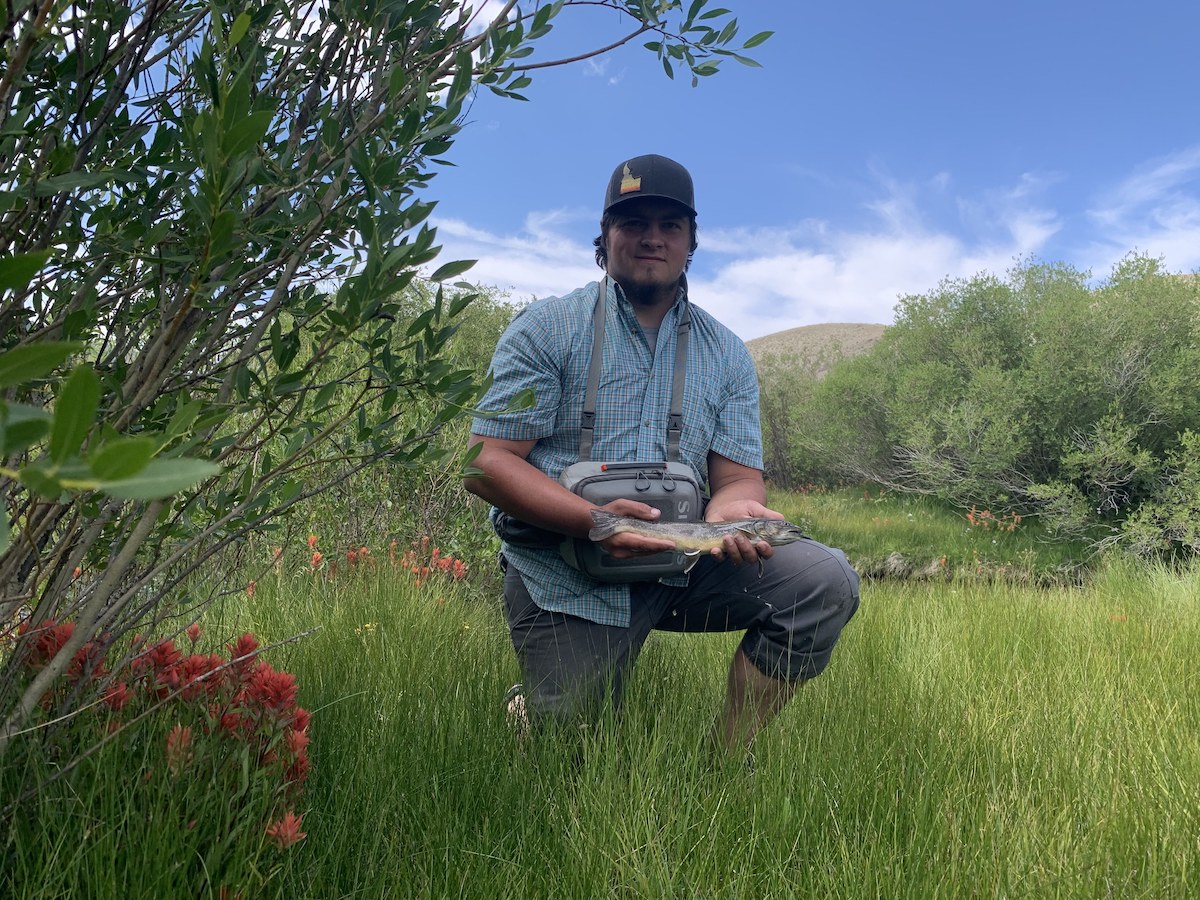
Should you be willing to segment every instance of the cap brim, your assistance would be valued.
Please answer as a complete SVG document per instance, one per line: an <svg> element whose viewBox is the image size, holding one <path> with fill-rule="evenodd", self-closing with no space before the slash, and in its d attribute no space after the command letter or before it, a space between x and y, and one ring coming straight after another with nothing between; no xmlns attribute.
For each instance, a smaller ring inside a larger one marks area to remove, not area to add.
<svg viewBox="0 0 1200 900"><path fill-rule="evenodd" d="M609 212L628 202L646 199L652 199L663 200L674 204L692 216L698 215L696 210L674 197L661 194L639 192L628 196L619 198L610 203L604 212Z"/></svg>

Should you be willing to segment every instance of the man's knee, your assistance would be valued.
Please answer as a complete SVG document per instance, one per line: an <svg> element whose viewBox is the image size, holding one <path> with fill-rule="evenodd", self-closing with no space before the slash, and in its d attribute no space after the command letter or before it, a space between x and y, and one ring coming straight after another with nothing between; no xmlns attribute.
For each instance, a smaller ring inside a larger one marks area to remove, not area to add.
<svg viewBox="0 0 1200 900"><path fill-rule="evenodd" d="M743 650L759 670L769 676L795 681L816 677L825 669L843 629L857 611L860 603L860 579L842 551L811 541L803 541L777 548L772 564L778 562L772 588L764 597L766 608L759 622L749 630L743 643Z"/></svg>

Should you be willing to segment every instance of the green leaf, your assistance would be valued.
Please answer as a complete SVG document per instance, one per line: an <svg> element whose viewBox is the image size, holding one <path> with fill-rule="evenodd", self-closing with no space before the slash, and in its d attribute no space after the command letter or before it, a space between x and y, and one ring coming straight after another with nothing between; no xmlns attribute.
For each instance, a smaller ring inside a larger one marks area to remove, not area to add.
<svg viewBox="0 0 1200 900"><path fill-rule="evenodd" d="M48 499L56 499L64 490L58 479L41 467L36 465L30 465L20 470L18 478L31 492Z"/></svg>
<svg viewBox="0 0 1200 900"><path fill-rule="evenodd" d="M101 172L70 172L60 175L47 177L36 184L34 191L35 196L45 197L64 192L69 192L79 189L89 189L103 186L115 181L128 182L138 179L131 171L111 170Z"/></svg>
<svg viewBox="0 0 1200 900"><path fill-rule="evenodd" d="M0 259L0 290L23 290L46 263L51 254L50 249L28 253L22 253Z"/></svg>
<svg viewBox="0 0 1200 900"><path fill-rule="evenodd" d="M734 53L735 54L731 54L734 59L740 63L749 67L761 68L763 66L757 60Z"/></svg>
<svg viewBox="0 0 1200 900"><path fill-rule="evenodd" d="M203 481L218 474L221 470L220 466L208 461L193 459L169 459L155 458L143 470L133 477L125 479L101 482L98 487L102 492L117 499L148 500L164 498L193 487Z"/></svg>
<svg viewBox="0 0 1200 900"><path fill-rule="evenodd" d="M22 452L49 432L51 417L42 408L19 404L4 404L0 401L0 418L3 422L3 427L0 431L0 459Z"/></svg>
<svg viewBox="0 0 1200 900"><path fill-rule="evenodd" d="M772 31L763 31L753 36L744 43L743 49L750 49L763 43L771 37L775 33Z"/></svg>
<svg viewBox="0 0 1200 900"><path fill-rule="evenodd" d="M235 45L242 40L248 31L251 21L251 16L246 12L241 12L231 25L227 40L230 47Z"/></svg>
<svg viewBox="0 0 1200 900"><path fill-rule="evenodd" d="M0 389L37 379L51 372L82 346L79 342L40 342L35 344L15 348L0 355Z"/></svg>
<svg viewBox="0 0 1200 900"><path fill-rule="evenodd" d="M448 263L438 268L429 279L432 281L439 282L444 281L462 274L474 266L477 260L462 260Z"/></svg>
<svg viewBox="0 0 1200 900"><path fill-rule="evenodd" d="M224 136L222 142L223 151L231 157L246 153L261 143L275 115L272 111L257 111L231 124Z"/></svg>
<svg viewBox="0 0 1200 900"><path fill-rule="evenodd" d="M49 451L51 459L56 463L61 463L76 453L86 438L94 421L101 390L99 378L90 366L80 364L72 373L59 391L55 404Z"/></svg>
<svg viewBox="0 0 1200 900"><path fill-rule="evenodd" d="M153 457L158 447L158 440L148 437L122 437L108 443L88 459L90 471L102 481L117 481L129 478L144 470Z"/></svg>
<svg viewBox="0 0 1200 900"><path fill-rule="evenodd" d="M426 310L414 319L406 331L406 336L410 337L419 333L423 330L428 327L434 316L436 311L432 308Z"/></svg>
<svg viewBox="0 0 1200 900"><path fill-rule="evenodd" d="M166 429L166 440L170 441L188 432L195 421L203 405L203 400L192 400L179 407L173 415Z"/></svg>

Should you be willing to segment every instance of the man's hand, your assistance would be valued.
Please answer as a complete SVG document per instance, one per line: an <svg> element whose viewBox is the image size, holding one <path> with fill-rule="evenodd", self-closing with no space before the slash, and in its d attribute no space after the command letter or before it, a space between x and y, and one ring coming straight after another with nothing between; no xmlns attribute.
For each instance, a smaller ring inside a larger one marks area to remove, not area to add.
<svg viewBox="0 0 1200 900"><path fill-rule="evenodd" d="M726 560L736 565L759 563L773 556L773 549L767 541L752 542L744 535L738 534L725 537L721 547L711 551L712 555L718 559ZM747 518L763 518L781 520L785 518L781 513L770 509L755 500L738 498L718 505L711 502L705 511L705 521L712 522L728 521Z"/></svg>
<svg viewBox="0 0 1200 900"><path fill-rule="evenodd" d="M636 558L674 549L674 542L661 540L623 532L613 535L600 543L614 558L621 559ZM655 522L660 518L661 512L658 508L636 501L622 498L614 500L602 507L606 511L619 515Z"/></svg>

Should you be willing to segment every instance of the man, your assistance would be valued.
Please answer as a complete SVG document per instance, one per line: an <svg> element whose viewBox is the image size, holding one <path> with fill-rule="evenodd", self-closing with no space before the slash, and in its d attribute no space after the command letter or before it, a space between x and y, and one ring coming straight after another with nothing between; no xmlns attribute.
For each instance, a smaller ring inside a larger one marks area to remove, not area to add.
<svg viewBox="0 0 1200 900"><path fill-rule="evenodd" d="M523 671L523 707L532 718L592 716L606 700L619 705L623 680L651 629L697 632L746 630L729 670L727 697L713 729L717 743L729 748L748 747L756 731L788 702L798 684L824 670L840 632L859 605L859 579L842 553L807 539L776 548L733 535L683 576L632 584L596 582L565 562L554 541L526 540L527 531L587 538L595 506L558 483L559 473L578 459L580 430L600 285L593 283L562 297L537 301L519 313L500 340L492 363L493 383L473 424L472 444L481 444L475 465L483 474L466 480L467 489L490 502L501 538L506 608L514 648ZM691 306L680 454L710 491L703 518L711 522L751 517L784 518L766 507L756 373L745 344L708 314L688 303L685 273L697 244L693 183L686 168L660 155L645 155L622 162L609 180L596 247L596 261L607 273L603 365L597 397L593 461L665 461L678 319ZM642 558L674 547L661 539L620 532L601 542L615 559ZM602 507L612 513L654 521L660 510L632 499L618 499ZM533 407L506 412L525 389L535 396ZM513 519L527 528L513 531Z"/></svg>

